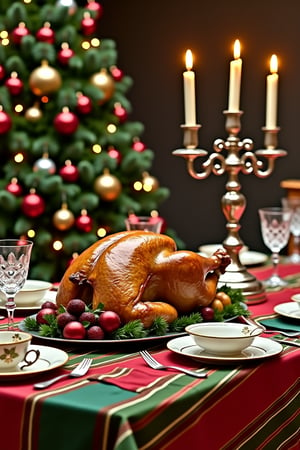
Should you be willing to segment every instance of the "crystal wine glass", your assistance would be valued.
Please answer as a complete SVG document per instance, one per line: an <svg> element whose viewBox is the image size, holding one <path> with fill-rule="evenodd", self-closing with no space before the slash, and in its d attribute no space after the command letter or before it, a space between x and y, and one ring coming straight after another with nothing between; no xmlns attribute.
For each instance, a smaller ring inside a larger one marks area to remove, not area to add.
<svg viewBox="0 0 300 450"><path fill-rule="evenodd" d="M300 199L297 197L290 197L288 198L282 198L282 206L286 208L291 209L293 213L291 223L290 230L293 237L293 250L291 255L287 259L290 263L300 264Z"/></svg>
<svg viewBox="0 0 300 450"><path fill-rule="evenodd" d="M259 213L262 235L264 243L272 252L273 271L271 277L262 283L267 287L278 287L285 286L287 283L278 275L279 252L287 245L290 233L290 226L292 215L292 211L286 208L274 207L259 208Z"/></svg>
<svg viewBox="0 0 300 450"><path fill-rule="evenodd" d="M27 278L33 242L21 239L0 239L0 289L6 296L6 307L8 319L8 330L12 330L14 322L14 312L16 307L15 296L23 286Z"/></svg>

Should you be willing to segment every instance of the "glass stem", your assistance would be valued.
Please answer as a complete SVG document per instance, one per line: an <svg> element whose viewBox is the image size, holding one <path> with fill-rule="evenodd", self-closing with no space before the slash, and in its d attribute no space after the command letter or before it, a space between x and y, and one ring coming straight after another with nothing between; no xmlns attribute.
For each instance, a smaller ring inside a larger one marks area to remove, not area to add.
<svg viewBox="0 0 300 450"><path fill-rule="evenodd" d="M298 235L294 235L293 233L293 241L294 247L293 254L298 254L299 256L300 252L300 236Z"/></svg>
<svg viewBox="0 0 300 450"><path fill-rule="evenodd" d="M8 297L7 300L6 307L8 319L8 330L13 330L14 326L14 313L16 306L15 302L14 297Z"/></svg>
<svg viewBox="0 0 300 450"><path fill-rule="evenodd" d="M276 253L272 253L272 258L273 270L272 277L279 277L278 272L279 257L279 253L277 251Z"/></svg>

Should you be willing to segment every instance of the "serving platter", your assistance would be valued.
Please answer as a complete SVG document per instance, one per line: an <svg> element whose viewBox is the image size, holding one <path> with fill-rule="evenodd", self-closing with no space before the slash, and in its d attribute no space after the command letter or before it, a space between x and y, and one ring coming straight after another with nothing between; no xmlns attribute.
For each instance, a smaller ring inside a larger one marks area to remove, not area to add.
<svg viewBox="0 0 300 450"><path fill-rule="evenodd" d="M294 301L290 302L288 302L276 305L273 310L278 314L282 316L294 319L300 319L300 308L298 303Z"/></svg>
<svg viewBox="0 0 300 450"><path fill-rule="evenodd" d="M173 339L167 342L167 348L172 351L180 355L192 358L193 359L208 364L219 364L217 365L235 364L245 362L250 362L258 360L261 360L280 354L283 349L282 345L267 338L257 337L253 341L252 345L248 347L240 353L235 355L222 355L222 356L211 354L207 352L199 346L195 344L194 340L190 335Z"/></svg>
<svg viewBox="0 0 300 450"><path fill-rule="evenodd" d="M0 371L0 381L13 381L16 379L29 377L38 374L49 371L53 369L58 368L62 366L67 362L69 358L67 353L63 350L52 347L36 345L30 345L29 350L33 349L40 351L40 356L38 360L33 364L21 370L22 362L15 369L11 369L6 371Z"/></svg>
<svg viewBox="0 0 300 450"><path fill-rule="evenodd" d="M46 342L51 343L57 342L58 343L86 344L93 345L101 345L129 343L146 343L154 341L173 339L173 338L181 336L186 335L186 332L180 332L168 333L164 335L160 336L149 336L140 338L124 339L104 339L100 340L96 339L71 339L56 337L41 336L38 332L34 331L28 330L25 325L25 321L23 319L18 325L21 331L25 331L30 333L33 336ZM35 318L35 314L29 317Z"/></svg>

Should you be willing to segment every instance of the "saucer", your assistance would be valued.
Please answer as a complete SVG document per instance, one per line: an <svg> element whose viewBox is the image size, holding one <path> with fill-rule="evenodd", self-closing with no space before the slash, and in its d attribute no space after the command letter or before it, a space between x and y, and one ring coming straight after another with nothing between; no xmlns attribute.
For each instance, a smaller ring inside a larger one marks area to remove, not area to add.
<svg viewBox="0 0 300 450"><path fill-rule="evenodd" d="M211 354L207 352L196 344L191 336L183 336L185 337L180 337L167 342L167 348L176 353L181 355L190 357L198 361L208 364L231 364L245 362L250 362L267 358L280 354L283 349L282 345L267 338L255 337L252 345L248 347L240 353L235 355L222 356Z"/></svg>
<svg viewBox="0 0 300 450"><path fill-rule="evenodd" d="M298 303L294 301L290 302L279 304L274 307L274 311L282 316L283 316L294 319L300 319L300 308Z"/></svg>
<svg viewBox="0 0 300 450"><path fill-rule="evenodd" d="M53 369L63 366L68 360L69 358L67 353L60 349L55 348L46 346L34 345L30 345L28 350L34 349L40 351L40 357L35 363L30 366L24 368L24 370L21 370L20 367L23 363L22 362L15 368L8 371L0 371L0 381L4 380L9 381L13 381L19 378L24 378L52 370Z"/></svg>

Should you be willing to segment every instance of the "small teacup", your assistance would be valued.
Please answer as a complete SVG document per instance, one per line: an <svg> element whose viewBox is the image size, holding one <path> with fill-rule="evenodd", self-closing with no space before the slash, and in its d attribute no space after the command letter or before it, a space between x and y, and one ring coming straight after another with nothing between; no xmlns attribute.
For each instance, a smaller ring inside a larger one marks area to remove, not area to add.
<svg viewBox="0 0 300 450"><path fill-rule="evenodd" d="M5 371L15 369L17 369L17 366L21 363L25 363L18 367L21 370L35 363L40 355L39 350L32 349L28 350L32 337L29 333L24 332L16 330L17 331L0 331L0 371Z"/></svg>

